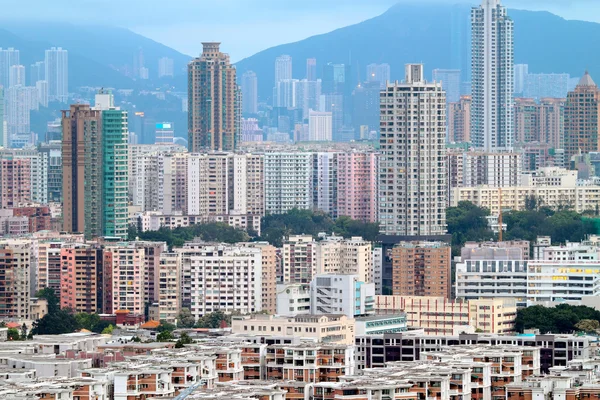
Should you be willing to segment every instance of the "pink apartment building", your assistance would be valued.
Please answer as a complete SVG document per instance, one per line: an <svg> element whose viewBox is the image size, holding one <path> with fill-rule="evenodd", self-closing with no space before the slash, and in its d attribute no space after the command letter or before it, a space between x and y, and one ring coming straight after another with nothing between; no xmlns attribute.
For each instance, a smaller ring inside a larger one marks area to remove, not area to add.
<svg viewBox="0 0 600 400"><path fill-rule="evenodd" d="M0 165L0 194L1 208L11 208L16 207L21 203L27 203L31 202L31 161L28 159L14 159L6 158L1 160Z"/></svg>
<svg viewBox="0 0 600 400"><path fill-rule="evenodd" d="M377 198L378 164L378 154L365 152L358 152L354 153L338 153L338 216L348 216L354 219L366 222L376 222L378 219L376 196Z"/></svg>

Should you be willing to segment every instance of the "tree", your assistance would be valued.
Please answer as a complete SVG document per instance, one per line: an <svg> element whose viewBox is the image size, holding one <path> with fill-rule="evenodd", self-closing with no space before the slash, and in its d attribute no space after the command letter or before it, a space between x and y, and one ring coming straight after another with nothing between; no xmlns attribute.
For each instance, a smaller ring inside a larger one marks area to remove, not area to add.
<svg viewBox="0 0 600 400"><path fill-rule="evenodd" d="M182 308L178 316L177 321L177 326L183 328L189 328L193 327L195 323L195 319L188 308Z"/></svg>
<svg viewBox="0 0 600 400"><path fill-rule="evenodd" d="M54 289L50 288L44 288L36 293L36 297L39 298L46 299L48 304L48 314L53 314L57 312L60 308L59 299L56 295Z"/></svg>
<svg viewBox="0 0 600 400"><path fill-rule="evenodd" d="M131 341L134 342L138 343L142 341L141 340L139 337L135 336L133 337L132 337Z"/></svg>
<svg viewBox="0 0 600 400"><path fill-rule="evenodd" d="M9 328L7 332L7 340L12 341L16 341L21 340L19 332L16 328Z"/></svg>
<svg viewBox="0 0 600 400"><path fill-rule="evenodd" d="M561 304L552 308L548 308L541 306L533 306L518 310L515 323L517 332L522 332L527 329L537 329L542 333L569 333L586 328L593 327L600 322L600 312L592 308L584 306L573 306L566 304ZM581 323L582 328L577 327ZM591 322L582 322L587 320Z"/></svg>
<svg viewBox="0 0 600 400"><path fill-rule="evenodd" d="M27 326L24 322L21 327L20 338L22 340L27 340L28 336L28 331Z"/></svg>
<svg viewBox="0 0 600 400"><path fill-rule="evenodd" d="M190 344L194 343L193 339L186 333L182 333L180 337L177 341L175 345L175 348L181 348L188 344Z"/></svg>
<svg viewBox="0 0 600 400"><path fill-rule="evenodd" d="M160 332L157 336L157 341L160 342L168 342L173 340L174 338L171 332L171 331L166 330L162 332Z"/></svg>
<svg viewBox="0 0 600 400"><path fill-rule="evenodd" d="M577 329L578 329L585 332L592 333L598 331L600 328L600 323L598 320L582 319L575 325Z"/></svg>
<svg viewBox="0 0 600 400"><path fill-rule="evenodd" d="M459 255L461 247L468 241L473 241L488 240L494 238L494 234L489 227L486 217L490 214L488 210L477 206L470 202L463 201L459 203L457 207L452 207L447 209L446 214L448 233L452 235L452 249L454 255Z"/></svg>
<svg viewBox="0 0 600 400"><path fill-rule="evenodd" d="M220 328L224 324L230 327L233 314L240 314L238 313L226 314L221 311L217 311L212 313L206 314L197 320L195 327L199 328L203 328L214 329Z"/></svg>
<svg viewBox="0 0 600 400"><path fill-rule="evenodd" d="M78 313L75 317L81 329L85 329L95 333L100 333L106 328L110 325L110 322L102 320L98 314Z"/></svg>
<svg viewBox="0 0 600 400"><path fill-rule="evenodd" d="M177 327L174 325L164 320L162 320L161 319L160 324L157 328L157 332L161 333L166 331L171 332L173 332Z"/></svg>
<svg viewBox="0 0 600 400"><path fill-rule="evenodd" d="M115 327L111 324L105 328L101 331L101 334L107 334L112 335L114 328Z"/></svg>
<svg viewBox="0 0 600 400"><path fill-rule="evenodd" d="M34 322L32 332L35 335L51 335L69 333L73 333L80 329L80 327L75 317L70 309L60 309L53 313L49 313L42 318Z"/></svg>

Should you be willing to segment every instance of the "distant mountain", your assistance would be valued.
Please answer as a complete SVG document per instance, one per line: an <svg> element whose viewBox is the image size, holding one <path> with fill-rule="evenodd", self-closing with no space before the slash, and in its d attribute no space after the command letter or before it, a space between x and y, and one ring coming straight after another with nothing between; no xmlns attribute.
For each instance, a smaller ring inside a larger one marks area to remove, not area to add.
<svg viewBox="0 0 600 400"><path fill-rule="evenodd" d="M40 22L30 23L2 22L0 32L0 48L13 47L20 50L21 63L28 69L30 64L44 59L44 51L53 46L69 50L69 83L71 88L82 86L102 86L123 88L152 87L157 83L158 60L163 57L173 58L175 73L180 75L174 81L185 91L184 69L190 57L161 44L123 28L104 26L82 26L65 23ZM142 49L145 65L150 71L150 80L136 82L124 74L125 66L132 67L135 51Z"/></svg>
<svg viewBox="0 0 600 400"><path fill-rule="evenodd" d="M277 46L258 53L237 63L238 76L248 70L254 70L258 74L259 95L264 101L271 96L274 82L274 59L281 54L291 55L293 59L293 78L305 78L307 58L316 57L318 75L327 62L340 63L351 63L353 71L351 79L357 82L365 79L366 65L373 63L387 63L391 65L392 79L403 79L404 63L423 62L430 77L431 69L440 68L461 69L466 80L470 62L470 6L459 5L415 4L398 4L379 16L360 23L293 43ZM586 68L594 75L600 76L600 54L596 50L600 44L600 24L567 20L547 12L510 10L509 14L515 22L515 63L528 63L532 72L565 72L575 76L581 76Z"/></svg>

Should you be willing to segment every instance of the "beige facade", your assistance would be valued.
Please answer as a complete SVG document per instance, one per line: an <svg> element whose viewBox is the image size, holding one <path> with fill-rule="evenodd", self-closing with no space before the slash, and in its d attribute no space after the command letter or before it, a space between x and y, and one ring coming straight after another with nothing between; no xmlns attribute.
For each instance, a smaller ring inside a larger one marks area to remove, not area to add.
<svg viewBox="0 0 600 400"><path fill-rule="evenodd" d="M235 149L240 138L241 126L241 94L236 82L236 69L230 62L229 55L220 52L220 43L210 42L204 42L202 55L188 63L188 105L189 109L188 122L188 139L190 151L197 152L204 150L231 151Z"/></svg>
<svg viewBox="0 0 600 400"><path fill-rule="evenodd" d="M600 135L599 130L600 108L600 91L588 73L587 70L574 91L568 93L565 105L564 118L564 147L566 154L566 159L570 160L572 156L582 153L597 152L600 148Z"/></svg>
<svg viewBox="0 0 600 400"><path fill-rule="evenodd" d="M248 247L261 249L262 259L262 311L271 314L275 314L277 310L277 248L265 242L253 242L242 245Z"/></svg>
<svg viewBox="0 0 600 400"><path fill-rule="evenodd" d="M471 103L472 101L471 96L461 96L460 101L455 103L449 103L448 108L448 141L457 143L470 141L470 129L471 107Z"/></svg>
<svg viewBox="0 0 600 400"><path fill-rule="evenodd" d="M234 317L232 321L232 330L234 334L307 338L326 343L333 343L350 345L354 344L355 334L355 320L344 315L300 315L293 317L284 317L278 316L257 314L252 316Z"/></svg>
<svg viewBox="0 0 600 400"><path fill-rule="evenodd" d="M392 291L394 295L407 296L441 296L449 299L451 295L451 249L448 245L437 242L403 242L392 248L392 260L393 270L392 274L393 286Z"/></svg>
<svg viewBox="0 0 600 400"><path fill-rule="evenodd" d="M455 207L462 201L468 201L480 207L489 209L492 215L498 215L500 210L500 196L502 200L502 209L525 210L527 198L536 197L538 204L552 208L570 208L579 213L586 211L595 211L600 201L600 186L570 187L507 187L500 189L496 187L482 186L478 187L472 187L454 188L450 206Z"/></svg>
<svg viewBox="0 0 600 400"><path fill-rule="evenodd" d="M373 277L374 273L373 269L372 246L370 242L364 240L360 237L353 237L349 239L345 239L341 237L333 236L324 239L316 244L316 270L318 274L347 274L358 275L360 281L367 283L373 282Z"/></svg>
<svg viewBox="0 0 600 400"><path fill-rule="evenodd" d="M317 272L316 253L316 249L317 245L312 236L308 235L295 235L290 237L283 245L282 256L283 278L283 283L309 283Z"/></svg>
<svg viewBox="0 0 600 400"><path fill-rule="evenodd" d="M393 314L403 310L406 314L408 327L422 328L427 335L454 335L479 329L485 333L509 333L514 332L514 325L517 311L516 304L513 299L493 299L471 300L467 302L452 301L442 297L410 296L376 296L374 308L378 314Z"/></svg>
<svg viewBox="0 0 600 400"><path fill-rule="evenodd" d="M175 323L181 308L181 298L180 294L181 284L181 255L176 253L161 253L159 264L155 266L154 283L155 288L154 293L154 303L151 308L155 315L152 319L158 321L165 320L170 323Z"/></svg>

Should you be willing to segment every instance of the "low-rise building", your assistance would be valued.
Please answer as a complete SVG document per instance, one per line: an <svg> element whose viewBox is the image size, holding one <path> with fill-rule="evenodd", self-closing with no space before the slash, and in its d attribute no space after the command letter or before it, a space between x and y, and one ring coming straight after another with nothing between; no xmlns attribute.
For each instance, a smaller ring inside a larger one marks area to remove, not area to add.
<svg viewBox="0 0 600 400"><path fill-rule="evenodd" d="M236 334L274 336L281 336L305 338L323 343L328 343L345 344L349 345L354 343L355 331L355 320L344 315L299 315L292 317L285 317L269 315L262 315L258 314L250 316L233 317L232 322L232 332Z"/></svg>

